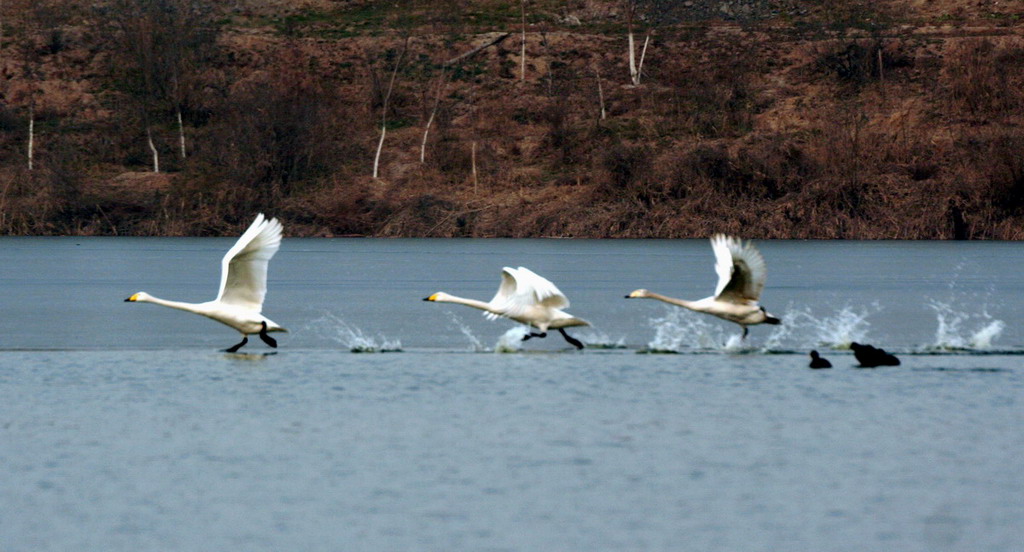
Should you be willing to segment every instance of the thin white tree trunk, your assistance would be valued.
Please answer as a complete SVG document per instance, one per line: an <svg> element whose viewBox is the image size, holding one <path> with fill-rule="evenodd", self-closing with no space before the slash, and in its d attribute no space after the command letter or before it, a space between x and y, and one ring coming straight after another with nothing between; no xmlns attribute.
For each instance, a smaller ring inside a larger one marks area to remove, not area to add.
<svg viewBox="0 0 1024 552"><path fill-rule="evenodd" d="M478 182L476 162L476 141L473 141L471 145L471 166L473 183L474 195L478 194L477 193L478 187Z"/></svg>
<svg viewBox="0 0 1024 552"><path fill-rule="evenodd" d="M597 83L597 87L599 99L600 110L601 120L606 120L606 112L602 86L600 73L598 67L595 67L595 72Z"/></svg>
<svg viewBox="0 0 1024 552"><path fill-rule="evenodd" d="M382 106L381 123L381 134L374 160L373 173L373 178L377 180L379 172L379 162L386 133L386 125L387 111L389 102L397 76L397 74L409 44L409 37L406 37L403 49L396 62Z"/></svg>
<svg viewBox="0 0 1024 552"><path fill-rule="evenodd" d="M30 105L29 112L29 132L27 148L27 165L29 170L33 170L34 144L34 108Z"/></svg>
<svg viewBox="0 0 1024 552"><path fill-rule="evenodd" d="M435 116L436 111L436 107L431 113L425 126L421 146L421 153L420 158L421 164L425 164L425 150L427 142L428 136L429 131Z"/></svg>
<svg viewBox="0 0 1024 552"><path fill-rule="evenodd" d="M379 162L386 133L386 124L382 124L380 137L378 145L375 156L373 168L373 178L376 179L378 178L378 172Z"/></svg>
<svg viewBox="0 0 1024 552"><path fill-rule="evenodd" d="M180 153L182 159L186 159L187 156L185 136L183 126L183 120L180 106L178 106L176 112L179 131Z"/></svg>
<svg viewBox="0 0 1024 552"><path fill-rule="evenodd" d="M878 64L878 68L879 78L883 86L884 84L883 56L882 49L880 46L877 52Z"/></svg>
<svg viewBox="0 0 1024 552"><path fill-rule="evenodd" d="M443 68L442 71L436 92L432 109L425 127L421 144L421 153L420 158L421 164L425 163L425 150L429 132L438 110L442 94L446 88L447 80L447 73Z"/></svg>
<svg viewBox="0 0 1024 552"><path fill-rule="evenodd" d="M148 145L152 153L153 159L153 173L160 173L159 164L159 155L152 138L152 134L150 129L147 125L146 131L147 135L147 139Z"/></svg>
<svg viewBox="0 0 1024 552"><path fill-rule="evenodd" d="M521 18L522 22L521 45L521 81L525 81L526 61L526 35L525 12L525 0L521 0Z"/></svg>
<svg viewBox="0 0 1024 552"><path fill-rule="evenodd" d="M639 85L641 80L642 71L642 67L650 37L650 34L647 34L645 38L644 44L642 49L639 62L637 66L634 81L634 85Z"/></svg>
<svg viewBox="0 0 1024 552"><path fill-rule="evenodd" d="M635 55L635 47L634 36L631 28L628 33L628 59L631 82L635 85L637 84L637 71Z"/></svg>

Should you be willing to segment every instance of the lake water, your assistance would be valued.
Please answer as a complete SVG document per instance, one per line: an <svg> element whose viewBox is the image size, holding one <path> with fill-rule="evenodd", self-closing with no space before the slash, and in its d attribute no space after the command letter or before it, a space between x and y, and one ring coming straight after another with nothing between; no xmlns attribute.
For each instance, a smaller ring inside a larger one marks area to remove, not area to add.
<svg viewBox="0 0 1024 552"><path fill-rule="evenodd" d="M754 327L742 342L737 326L652 301L622 299L636 287L695 300L714 288L713 254L707 241L537 240L360 240L286 239L271 265L265 314L288 329L275 354L256 338L237 355L218 351L239 341L235 331L195 315L122 300L140 289L171 300L204 301L216 295L220 258L234 239L0 238L0 550L385 550L1014 551L1024 542L1024 328L1024 243L758 242L770 270L762 302L784 325ZM486 300L496 291L501 267L523 265L553 280L572 300L570 312L595 324L569 332L589 345L578 353L556 334L521 343L522 330L509 320L488 321L471 308L420 301L436 290ZM901 355L902 367L861 370L845 346L851 341L869 342ZM833 370L809 370L807 352L815 347L834 363Z"/></svg>

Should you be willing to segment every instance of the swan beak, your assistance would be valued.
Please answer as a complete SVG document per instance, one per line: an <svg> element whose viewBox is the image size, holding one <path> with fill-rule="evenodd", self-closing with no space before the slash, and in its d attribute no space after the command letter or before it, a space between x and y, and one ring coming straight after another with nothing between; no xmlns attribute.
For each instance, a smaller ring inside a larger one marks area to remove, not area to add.
<svg viewBox="0 0 1024 552"><path fill-rule="evenodd" d="M137 301L138 293L134 294L128 298L125 299L124 302L133 302Z"/></svg>
<svg viewBox="0 0 1024 552"><path fill-rule="evenodd" d="M625 298L639 298L643 297L646 290L634 290L634 291L625 296Z"/></svg>
<svg viewBox="0 0 1024 552"><path fill-rule="evenodd" d="M430 296L423 299L423 301L436 301L437 294L434 294Z"/></svg>

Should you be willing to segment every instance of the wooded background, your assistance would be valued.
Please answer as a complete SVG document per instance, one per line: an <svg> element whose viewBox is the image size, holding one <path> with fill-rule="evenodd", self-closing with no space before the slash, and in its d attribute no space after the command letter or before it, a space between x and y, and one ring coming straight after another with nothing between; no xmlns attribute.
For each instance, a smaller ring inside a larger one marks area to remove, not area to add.
<svg viewBox="0 0 1024 552"><path fill-rule="evenodd" d="M1024 239L1024 0L962 2L950 0L692 0L368 1L286 0L0 0L0 233L8 235L235 235L259 210L281 218L291 236L705 237L719 231L755 238L934 239Z"/></svg>

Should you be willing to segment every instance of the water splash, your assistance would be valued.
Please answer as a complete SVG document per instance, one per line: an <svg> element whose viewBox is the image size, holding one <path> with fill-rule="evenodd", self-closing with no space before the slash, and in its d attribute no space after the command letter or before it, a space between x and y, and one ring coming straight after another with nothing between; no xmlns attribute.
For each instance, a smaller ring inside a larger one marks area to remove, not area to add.
<svg viewBox="0 0 1024 552"><path fill-rule="evenodd" d="M472 331L456 314L448 310L447 313L452 322L469 341L470 343L471 350L475 352L482 352L487 350L479 339Z"/></svg>
<svg viewBox="0 0 1024 552"><path fill-rule="evenodd" d="M650 323L655 331L655 336L648 344L646 352L655 353L663 353L682 352L688 350L705 350L729 352L739 352L745 350L739 327L732 324L725 325L707 316L680 309L667 309L664 316L650 319Z"/></svg>
<svg viewBox="0 0 1024 552"><path fill-rule="evenodd" d="M784 335L807 336L811 342L798 344L803 346L824 347L840 350L849 349L852 342L865 341L870 328L869 317L882 310L877 302L870 305L857 308L847 305L833 314L818 318L809 309L791 310L783 316L784 326L789 326Z"/></svg>
<svg viewBox="0 0 1024 552"><path fill-rule="evenodd" d="M389 352L398 352L402 350L400 340L391 340L379 335L375 338L364 333L361 329L350 324L338 316L331 313L327 313L311 323L313 327L326 338L342 344L354 353Z"/></svg>
<svg viewBox="0 0 1024 552"><path fill-rule="evenodd" d="M597 349L626 349L625 337L614 340L605 333L595 330L582 332L576 337L584 343L586 348Z"/></svg>
<svg viewBox="0 0 1024 552"><path fill-rule="evenodd" d="M994 318L983 308L981 313L973 314L955 309L950 303L936 300L930 300L929 305L936 314L937 326L934 344L928 349L937 350L981 350L991 348L993 341L1000 336L1005 326L1004 322Z"/></svg>
<svg viewBox="0 0 1024 552"><path fill-rule="evenodd" d="M668 309L663 317L650 319L656 333L645 351L651 353L697 351L716 351L730 353L747 353L754 352L771 353L800 351L813 348L849 349L850 343L857 341L864 341L870 326L867 318L881 310L878 303L857 308L846 306L831 314L817 317L807 308L797 309L789 308L781 314L782 324L776 326L760 325L752 326L747 340L742 338L742 329L734 324L720 321L712 317L679 309Z"/></svg>
<svg viewBox="0 0 1024 552"><path fill-rule="evenodd" d="M494 348L494 353L513 353L521 350L523 339L530 331L529 327L523 325L513 327L500 336Z"/></svg>

